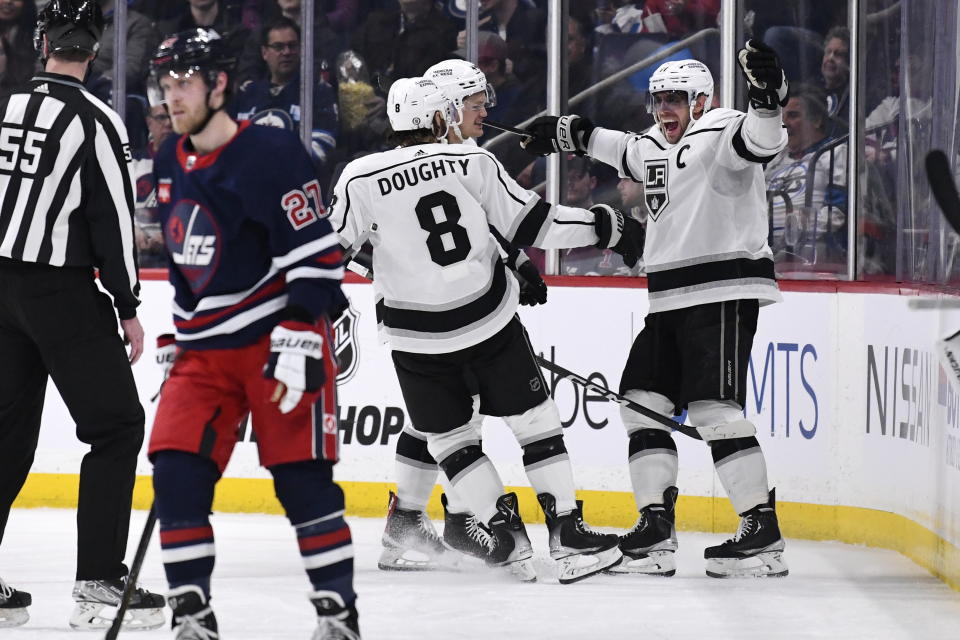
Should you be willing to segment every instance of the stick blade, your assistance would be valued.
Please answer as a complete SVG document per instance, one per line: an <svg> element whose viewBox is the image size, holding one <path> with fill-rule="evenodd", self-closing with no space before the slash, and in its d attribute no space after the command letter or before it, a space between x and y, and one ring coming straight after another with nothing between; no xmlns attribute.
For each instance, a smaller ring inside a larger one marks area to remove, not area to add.
<svg viewBox="0 0 960 640"><path fill-rule="evenodd" d="M945 217L955 232L960 234L960 198L949 162L944 152L938 149L934 149L927 154L925 161L927 175L933 194Z"/></svg>

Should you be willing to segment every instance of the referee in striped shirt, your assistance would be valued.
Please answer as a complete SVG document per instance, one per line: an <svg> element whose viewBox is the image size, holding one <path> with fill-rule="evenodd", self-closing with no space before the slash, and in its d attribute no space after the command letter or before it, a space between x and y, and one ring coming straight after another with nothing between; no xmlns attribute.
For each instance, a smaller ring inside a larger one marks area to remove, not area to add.
<svg viewBox="0 0 960 640"><path fill-rule="evenodd" d="M98 48L104 20L97 2L90 0L53 0L39 16L36 43L46 67L24 87L0 101L0 399L0 541L12 506L29 472L36 449L47 380L51 377L76 423L76 436L91 447L81 465L78 513L78 581L116 580L128 574L124 561L137 456L143 439L144 415L130 367L142 354L144 332L136 316L139 290L133 230L133 187L127 131L118 115L84 89L82 83ZM114 303L95 284L94 268ZM129 354L117 332L118 315Z"/></svg>

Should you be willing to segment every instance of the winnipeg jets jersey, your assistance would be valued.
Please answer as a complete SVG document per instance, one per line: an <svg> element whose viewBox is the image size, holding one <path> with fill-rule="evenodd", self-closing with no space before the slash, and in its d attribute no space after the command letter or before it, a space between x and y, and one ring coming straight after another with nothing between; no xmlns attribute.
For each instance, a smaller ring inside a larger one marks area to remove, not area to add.
<svg viewBox="0 0 960 640"><path fill-rule="evenodd" d="M562 248L597 244L593 213L583 209L550 205L515 183L497 159L485 149L464 145L426 144L396 149L355 159L345 169L334 190L330 219L344 246L357 251L368 238L372 246L377 319L381 335L396 350L420 353L446 353L472 346L494 335L512 319L518 303L518 283L505 270L490 225L509 241L522 246Z"/></svg>
<svg viewBox="0 0 960 640"><path fill-rule="evenodd" d="M191 151L188 136L172 136L162 145L154 164L160 222L169 259L169 278L175 290L173 312L178 346L191 349L218 349L239 347L254 343L274 328L288 304L301 307L316 317L341 306L345 300L339 286L343 276L342 255L338 240L324 216L321 193L308 155L295 134L270 127L253 126L244 121L235 136L223 146L203 156Z"/></svg>
<svg viewBox="0 0 960 640"><path fill-rule="evenodd" d="M782 300L775 279L771 248L767 244L768 226L763 166L785 146L787 138L779 113L760 114L751 109L748 114L730 109L712 109L694 122L676 144L669 145L657 125L641 135L596 128L589 139L588 154L618 169L620 176L642 183L648 216L643 260L648 277L650 313L733 299L758 299L761 305Z"/></svg>
<svg viewBox="0 0 960 640"><path fill-rule="evenodd" d="M811 261L817 261L821 247L837 241L842 247L846 241L845 231L841 231L847 206L846 173L847 147L845 143L829 147L833 139L826 138L803 152L799 158L792 158L786 148L765 166L772 249L776 253L783 251Z"/></svg>

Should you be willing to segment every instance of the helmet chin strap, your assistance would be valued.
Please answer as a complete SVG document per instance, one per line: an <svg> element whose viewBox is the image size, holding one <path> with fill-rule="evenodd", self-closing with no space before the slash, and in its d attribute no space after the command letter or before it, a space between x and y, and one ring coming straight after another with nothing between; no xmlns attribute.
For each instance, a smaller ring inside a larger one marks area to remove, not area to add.
<svg viewBox="0 0 960 640"><path fill-rule="evenodd" d="M192 136L201 134L209 124L216 113L225 107L222 103L220 107L214 108L209 105L213 89L207 89L206 98L204 104L207 110L207 114L200 124L190 131L188 135Z"/></svg>

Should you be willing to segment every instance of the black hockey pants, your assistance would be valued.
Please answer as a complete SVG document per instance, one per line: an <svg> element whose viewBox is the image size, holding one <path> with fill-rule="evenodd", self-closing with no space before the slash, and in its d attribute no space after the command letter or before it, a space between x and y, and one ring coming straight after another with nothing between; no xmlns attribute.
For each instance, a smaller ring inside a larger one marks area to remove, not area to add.
<svg viewBox="0 0 960 640"><path fill-rule="evenodd" d="M0 542L12 504L26 480L37 447L47 378L51 376L75 423L77 438L91 446L81 465L78 510L78 546L77 579L107 579L126 575L124 564L136 463L144 432L144 418L125 348L117 330L117 319L108 296L98 291L90 268L58 268L0 259ZM66 434L69 427L65 423L57 427Z"/></svg>

